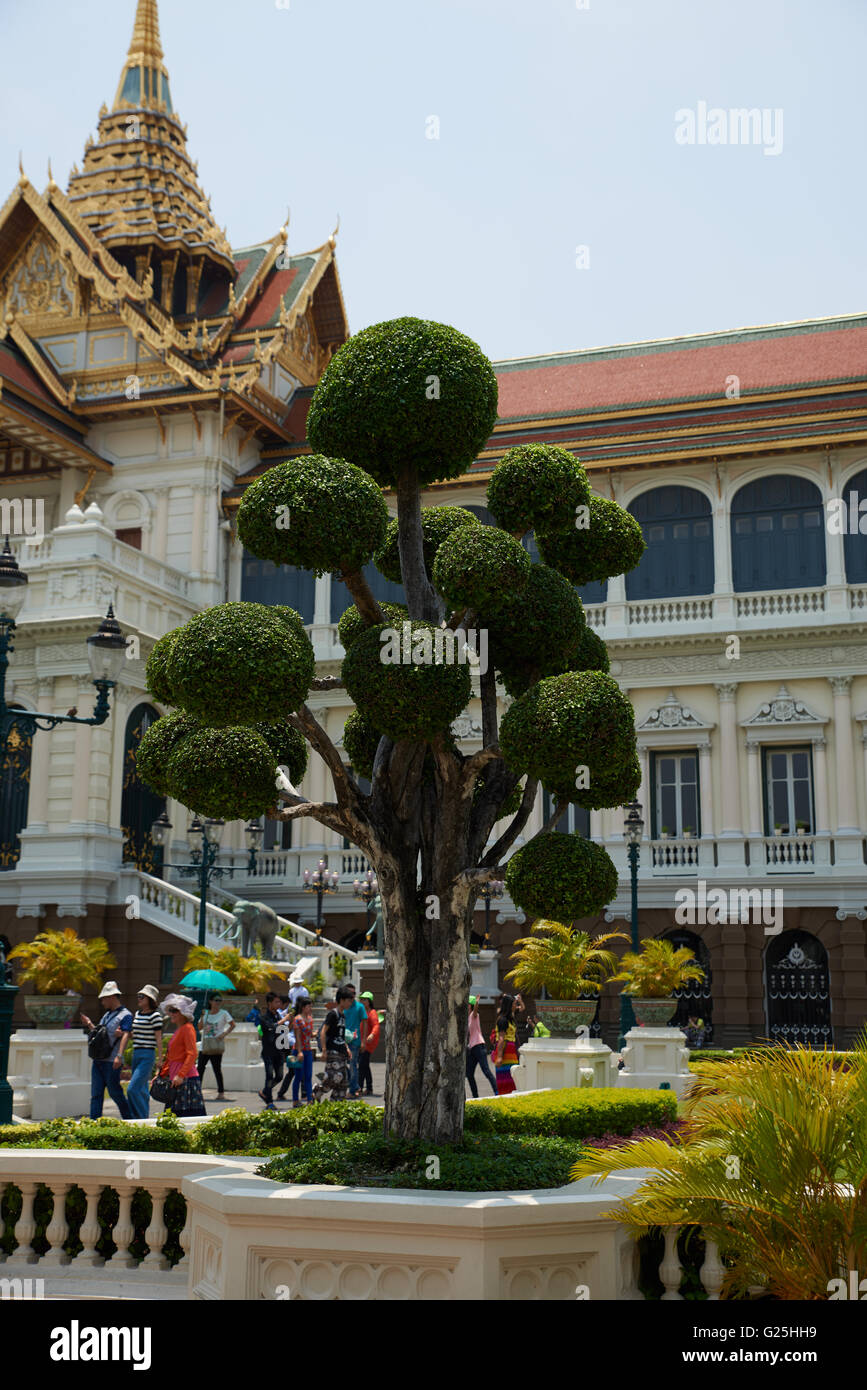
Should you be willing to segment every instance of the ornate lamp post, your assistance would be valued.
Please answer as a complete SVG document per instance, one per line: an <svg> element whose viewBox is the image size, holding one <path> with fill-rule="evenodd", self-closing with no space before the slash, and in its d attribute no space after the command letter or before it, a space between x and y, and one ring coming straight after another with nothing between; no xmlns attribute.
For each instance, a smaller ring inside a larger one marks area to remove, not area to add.
<svg viewBox="0 0 867 1390"><path fill-rule="evenodd" d="M490 920L490 910L491 902L502 897L505 890L505 883L501 881L491 881L486 883L477 896L484 900L485 908L485 917L484 950L490 949L490 934L489 930Z"/></svg>
<svg viewBox="0 0 867 1390"><path fill-rule="evenodd" d="M17 619L26 597L28 578L18 567L7 537L0 559L0 762L5 760L9 737L15 727L30 739L39 731L49 731L64 723L96 726L105 723L110 713L109 692L117 683L125 656L127 642L118 625L111 605L97 632L87 639L87 654L97 695L92 717L49 715L20 710L9 705L6 698L6 677ZM12 1091L7 1080L8 1055L14 1002L17 990L7 973L5 952L0 948L0 1123L10 1123L12 1114Z"/></svg>
<svg viewBox="0 0 867 1390"><path fill-rule="evenodd" d="M204 946L206 937L206 910L210 880L234 875L237 866L220 866L216 864L224 824L222 820L209 818L203 821L195 813L187 831L187 838L191 863L163 865L167 869L174 869L184 877L199 876L199 903L198 946ZM173 826L164 810L151 828L151 834L154 844L164 848L168 842ZM253 872L256 860L256 847L248 834L250 857L245 872ZM254 828L261 835L261 828L248 826L245 830L245 835Z"/></svg>
<svg viewBox="0 0 867 1390"><path fill-rule="evenodd" d="M627 842L631 881L631 950L636 953L640 950L638 931L638 871L640 848L644 825L641 814L642 807L636 800L624 807L628 812L625 822L624 835ZM622 1050L627 1032L636 1024L630 997L621 991L620 1032L618 1048Z"/></svg>
<svg viewBox="0 0 867 1390"><path fill-rule="evenodd" d="M366 913L366 924L365 947L368 944L372 929L371 914L373 903L379 892L377 879L373 869L368 869L362 880L354 879L353 896L365 903Z"/></svg>
<svg viewBox="0 0 867 1390"><path fill-rule="evenodd" d="M321 936L322 924L322 900L325 895L337 892L339 884L339 873L335 870L329 870L324 859L320 859L317 869L312 872L308 869L304 870L303 881L303 891L317 894L316 936L318 941Z"/></svg>
<svg viewBox="0 0 867 1390"><path fill-rule="evenodd" d="M244 828L244 835L249 854L247 869L248 875L253 875L255 871L258 849L264 833L264 827L260 822L251 820Z"/></svg>

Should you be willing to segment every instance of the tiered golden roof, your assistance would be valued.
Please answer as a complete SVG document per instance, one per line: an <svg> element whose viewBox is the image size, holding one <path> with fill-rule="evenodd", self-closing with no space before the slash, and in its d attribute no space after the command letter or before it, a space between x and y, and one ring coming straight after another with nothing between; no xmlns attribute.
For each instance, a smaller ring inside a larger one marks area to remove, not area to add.
<svg viewBox="0 0 867 1390"><path fill-rule="evenodd" d="M99 118L97 142L87 141L82 171L72 171L67 194L76 213L117 257L128 264L140 283L151 269L159 276L158 297L165 311L195 312L203 273L236 274L227 238L214 222L208 201L197 182L197 168L187 153L186 131L173 112L167 70L163 60L156 0L138 0L132 39L111 111L103 106ZM186 269L186 287L176 282L179 258ZM184 302L177 305L178 290Z"/></svg>

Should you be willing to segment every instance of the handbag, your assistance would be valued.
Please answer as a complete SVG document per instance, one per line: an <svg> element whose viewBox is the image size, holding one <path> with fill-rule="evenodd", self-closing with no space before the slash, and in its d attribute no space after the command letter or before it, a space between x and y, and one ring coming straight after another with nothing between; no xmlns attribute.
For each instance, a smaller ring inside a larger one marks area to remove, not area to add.
<svg viewBox="0 0 867 1390"><path fill-rule="evenodd" d="M174 1088L168 1076L159 1074L153 1078L150 1087L150 1095L153 1100L166 1104L171 1100Z"/></svg>

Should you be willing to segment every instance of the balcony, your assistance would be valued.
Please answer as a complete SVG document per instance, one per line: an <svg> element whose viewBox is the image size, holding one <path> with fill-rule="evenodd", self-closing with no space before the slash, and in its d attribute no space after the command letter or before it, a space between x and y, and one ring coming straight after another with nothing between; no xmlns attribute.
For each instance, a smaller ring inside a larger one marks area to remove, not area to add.
<svg viewBox="0 0 867 1390"><path fill-rule="evenodd" d="M671 635L673 631L700 630L709 633L722 632L755 631L767 625L801 628L813 627L819 617L836 622L862 622L867 605L867 585L850 585L837 587L769 590L746 593L726 593L635 601L608 597L605 603L586 605L587 623L606 641Z"/></svg>

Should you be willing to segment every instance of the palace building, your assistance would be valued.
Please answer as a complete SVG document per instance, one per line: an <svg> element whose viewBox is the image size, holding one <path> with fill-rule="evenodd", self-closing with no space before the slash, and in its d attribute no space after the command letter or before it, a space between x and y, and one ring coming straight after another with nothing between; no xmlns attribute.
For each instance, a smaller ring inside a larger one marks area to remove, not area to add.
<svg viewBox="0 0 867 1390"><path fill-rule="evenodd" d="M152 795L136 778L134 752L146 726L162 712L145 692L144 663L155 640L199 610L228 599L289 603L305 618L322 675L336 674L343 654L335 624L351 600L339 578L275 567L242 552L233 523L244 488L275 462L306 452L305 418L319 374L348 334L332 236L310 252L290 253L285 226L257 246L234 250L215 221L172 105L154 0L138 0L133 37L117 90L64 193L52 179L40 194L23 173L0 214L0 506L29 589L7 675L7 699L27 710L89 712L93 700L84 642L111 602L132 645L107 724L9 739L0 802L0 927L14 942L58 921L110 939L123 988L175 983L195 927L187 888L166 869L150 838L150 824L166 808L177 840L165 860L186 860L187 810ZM698 953L708 980L680 1009L702 1015L717 1046L767 1037L846 1045L863 1025L867 1000L867 537L857 526L867 494L867 314L498 362L500 417L492 439L464 478L430 488L425 502L467 505L486 521L485 485L502 454L519 442L557 442L578 454L597 493L614 498L640 521L648 550L631 574L582 591L588 620L608 644L613 674L634 703L643 776L644 831L638 873L641 935L673 935ZM237 870L211 897L260 899L302 925L315 915L303 876L324 858L338 880L325 905L327 938L359 946L366 915L352 884L368 866L359 851L312 822L268 823L251 872L241 823L226 828L222 860ZM603 842L621 871L620 894L591 928L628 915L630 887L621 810L585 814L575 807L561 825ZM526 925L507 897L490 904L490 936L505 974L510 946ZM350 705L341 691L313 691L309 702L337 745ZM474 704L454 728L462 751L479 748L481 727ZM326 791L326 768L313 753L304 788L315 800ZM616 1025L615 997L603 1001L599 1023L608 1040ZM378 598L401 597L370 565L367 576ZM538 829L546 812L542 797L525 835ZM486 918L480 903L476 936L482 944Z"/></svg>

